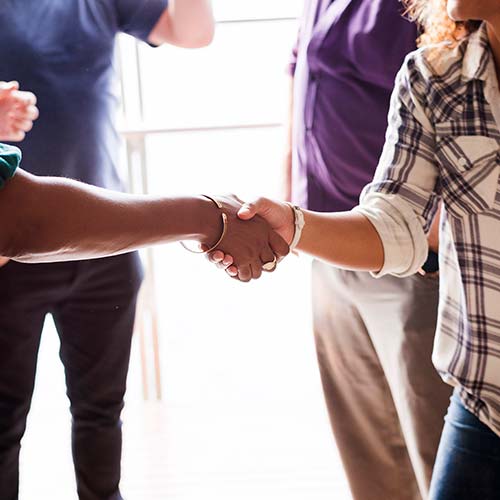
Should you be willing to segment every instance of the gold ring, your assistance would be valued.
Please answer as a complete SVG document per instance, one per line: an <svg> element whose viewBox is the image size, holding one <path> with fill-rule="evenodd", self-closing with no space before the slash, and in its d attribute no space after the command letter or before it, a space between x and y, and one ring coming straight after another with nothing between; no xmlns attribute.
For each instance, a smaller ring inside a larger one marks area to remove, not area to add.
<svg viewBox="0 0 500 500"><path fill-rule="evenodd" d="M262 269L269 272L274 271L277 265L277 259L275 255L273 261L267 262L263 264Z"/></svg>

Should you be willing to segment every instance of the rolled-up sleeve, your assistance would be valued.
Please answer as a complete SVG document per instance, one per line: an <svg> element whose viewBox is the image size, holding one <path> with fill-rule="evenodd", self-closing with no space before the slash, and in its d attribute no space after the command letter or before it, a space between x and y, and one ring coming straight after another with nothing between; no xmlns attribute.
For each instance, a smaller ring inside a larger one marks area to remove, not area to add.
<svg viewBox="0 0 500 500"><path fill-rule="evenodd" d="M3 144L0 144L0 190L8 180L13 177L20 163L21 159L21 151L16 147Z"/></svg>
<svg viewBox="0 0 500 500"><path fill-rule="evenodd" d="M369 219L381 238L384 250L384 267L375 276L392 274L403 277L413 274L421 267L427 258L428 248L426 235L429 229L437 209L440 196L438 169L434 158L435 144L434 128L428 115L428 108L425 103L426 83L415 60L416 52L409 56L398 74L391 101L385 145L373 181L362 192L359 206L354 209Z"/></svg>

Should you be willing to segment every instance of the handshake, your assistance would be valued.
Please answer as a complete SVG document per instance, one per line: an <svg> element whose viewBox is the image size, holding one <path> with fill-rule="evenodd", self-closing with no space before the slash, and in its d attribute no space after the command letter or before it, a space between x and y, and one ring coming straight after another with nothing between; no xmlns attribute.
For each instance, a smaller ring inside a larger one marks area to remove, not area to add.
<svg viewBox="0 0 500 500"><path fill-rule="evenodd" d="M32 176L19 168L14 179L9 181L9 188L2 192L0 207L3 213L13 214L2 230L0 241L0 267L10 259L28 262L45 262L92 258L122 253L153 244L190 239L199 241L209 260L233 278L245 282L261 277L263 272L272 272L299 239L301 228L295 219L303 214L289 204L262 198L246 204L234 195L212 198L207 196L178 199L135 196L105 191L66 179ZM34 93L19 90L18 82L0 82L0 141L21 142L39 115ZM0 187L13 176L21 157L19 150L0 143ZM38 200L37 211L32 210L27 200ZM32 227L37 227L37 236L31 239Z"/></svg>
<svg viewBox="0 0 500 500"><path fill-rule="evenodd" d="M206 197L219 212L218 223L215 221L208 223L205 240L201 247L209 260L233 278L245 282L260 278L263 272L273 272L277 265L288 254L296 232L295 215L293 207L287 203L274 201L264 198L260 198L250 203L246 203L233 195L214 198Z"/></svg>

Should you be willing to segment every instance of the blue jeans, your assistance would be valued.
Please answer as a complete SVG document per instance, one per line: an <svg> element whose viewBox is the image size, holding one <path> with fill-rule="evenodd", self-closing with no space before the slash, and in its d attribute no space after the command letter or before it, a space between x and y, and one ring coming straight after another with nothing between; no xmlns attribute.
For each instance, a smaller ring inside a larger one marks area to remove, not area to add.
<svg viewBox="0 0 500 500"><path fill-rule="evenodd" d="M431 485L429 500L500 500L500 438L464 407L456 391L452 397L446 418L434 469Z"/></svg>

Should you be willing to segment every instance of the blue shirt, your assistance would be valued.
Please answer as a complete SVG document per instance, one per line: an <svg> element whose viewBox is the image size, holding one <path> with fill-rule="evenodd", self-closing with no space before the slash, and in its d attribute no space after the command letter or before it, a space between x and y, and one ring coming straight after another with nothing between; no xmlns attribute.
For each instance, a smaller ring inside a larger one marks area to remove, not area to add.
<svg viewBox="0 0 500 500"><path fill-rule="evenodd" d="M316 211L345 211L357 205L362 188L371 181L383 147L390 99L395 77L407 53L415 49L417 33L416 27L402 16L404 8L399 0L306 0L300 27L299 39L292 67L294 75L294 123L293 194L295 202Z"/></svg>
<svg viewBox="0 0 500 500"><path fill-rule="evenodd" d="M167 0L1 0L0 8L0 80L19 80L22 89L32 91L37 95L40 116L33 129L19 145L23 152L23 168L35 174L71 177L101 187L120 189L121 185L117 170L119 140L114 123L118 100L114 92L115 84L114 50L116 34L121 31L145 41L167 5Z"/></svg>

